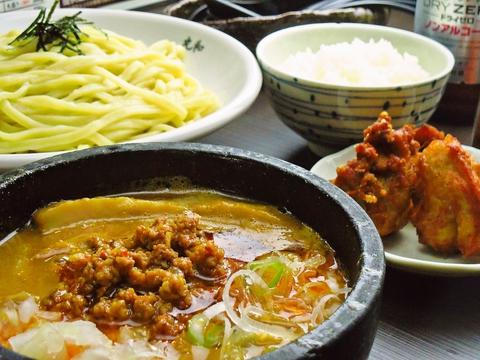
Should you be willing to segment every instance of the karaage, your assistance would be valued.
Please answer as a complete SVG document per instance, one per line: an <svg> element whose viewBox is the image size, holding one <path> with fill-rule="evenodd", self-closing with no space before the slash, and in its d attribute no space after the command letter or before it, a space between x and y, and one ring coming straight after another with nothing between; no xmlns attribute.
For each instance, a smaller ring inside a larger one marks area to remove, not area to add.
<svg viewBox="0 0 480 360"><path fill-rule="evenodd" d="M409 220L412 207L412 190L417 180L416 167L418 151L421 145L415 138L415 128L409 124L397 130L393 130L391 117L386 112L382 112L376 122L364 130L364 142L357 145L355 149L357 157L346 164L337 168L337 178L333 180L334 184L340 187L356 200L367 212L375 224L380 234L384 236L401 229Z"/></svg>
<svg viewBox="0 0 480 360"><path fill-rule="evenodd" d="M476 171L479 167L454 136L447 135L444 140L436 140L430 143L421 153L421 159L418 163L418 182L414 192L413 200L415 205L412 215L412 222L416 227L420 242L424 243L439 252L446 254L454 253L459 251L465 256L480 255L480 177Z"/></svg>

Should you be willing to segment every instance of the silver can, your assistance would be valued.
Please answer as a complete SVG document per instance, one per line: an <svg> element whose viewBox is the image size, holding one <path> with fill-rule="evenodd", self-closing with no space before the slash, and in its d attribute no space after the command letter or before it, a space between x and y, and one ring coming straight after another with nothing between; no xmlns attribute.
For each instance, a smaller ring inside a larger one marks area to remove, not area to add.
<svg viewBox="0 0 480 360"><path fill-rule="evenodd" d="M415 32L425 35L441 43L451 50L455 57L456 63L449 81L452 83L480 84L480 0L417 0L415 16Z"/></svg>

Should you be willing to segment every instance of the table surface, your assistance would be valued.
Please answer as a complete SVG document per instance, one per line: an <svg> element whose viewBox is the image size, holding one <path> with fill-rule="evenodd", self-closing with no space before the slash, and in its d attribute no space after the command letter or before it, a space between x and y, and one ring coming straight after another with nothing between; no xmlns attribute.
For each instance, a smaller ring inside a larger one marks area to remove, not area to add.
<svg viewBox="0 0 480 360"><path fill-rule="evenodd" d="M370 360L403 359L458 359L467 360L480 359L480 278L454 278L432 277L413 274L387 268L379 327L370 356ZM310 169L319 158L308 149L306 141L284 125L273 111L265 95L261 94L251 108L242 116L230 124L210 135L197 141L207 143L232 146L271 155ZM470 143L471 126L460 126L441 124L433 124L441 129L457 136L464 143Z"/></svg>

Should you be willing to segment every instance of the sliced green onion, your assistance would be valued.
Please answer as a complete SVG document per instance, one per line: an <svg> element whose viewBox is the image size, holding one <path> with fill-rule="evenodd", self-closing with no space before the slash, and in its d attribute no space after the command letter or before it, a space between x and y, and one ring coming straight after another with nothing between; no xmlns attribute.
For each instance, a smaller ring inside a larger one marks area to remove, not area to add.
<svg viewBox="0 0 480 360"><path fill-rule="evenodd" d="M204 346L208 348L211 348L216 346L220 344L223 338L224 326L221 324L216 324L214 325L209 327L206 332L205 334L204 341Z"/></svg>
<svg viewBox="0 0 480 360"><path fill-rule="evenodd" d="M278 258L266 258L268 259L258 260L253 262L248 265L248 268L254 271L259 273L261 276L265 274L265 272L273 270L273 276L267 284L270 289L278 285L281 280L284 273L286 269L286 265Z"/></svg>
<svg viewBox="0 0 480 360"><path fill-rule="evenodd" d="M276 264L272 264L272 266L275 270L276 272L274 276L273 276L271 280L268 284L269 287L272 288L276 286L280 281L282 277L285 272L285 264L281 263L274 263Z"/></svg>
<svg viewBox="0 0 480 360"><path fill-rule="evenodd" d="M187 339L191 344L208 348L211 348L221 344L223 338L224 326L223 324L213 324L209 325L209 318L202 313L195 315L189 320L187 334Z"/></svg>
<svg viewBox="0 0 480 360"><path fill-rule="evenodd" d="M199 345L203 346L204 342L205 342L204 333L209 320L203 313L194 315L189 321L188 324L187 336L187 340L194 345Z"/></svg>

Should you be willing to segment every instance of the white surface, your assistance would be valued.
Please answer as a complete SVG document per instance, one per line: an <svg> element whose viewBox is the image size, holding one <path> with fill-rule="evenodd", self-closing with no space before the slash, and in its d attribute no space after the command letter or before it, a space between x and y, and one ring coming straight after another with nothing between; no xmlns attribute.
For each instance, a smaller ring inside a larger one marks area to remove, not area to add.
<svg viewBox="0 0 480 360"><path fill-rule="evenodd" d="M388 265L393 267L412 272L435 275L453 276L476 275L480 275L480 257L476 257L467 259L460 255L444 257L431 251L425 246L419 243L415 228L410 223L400 231L383 239L386 260ZM344 164L355 157L354 145L341 151L323 158L314 165L311 170L316 175L328 180L336 178L336 168ZM476 161L480 161L480 150L469 146L463 146L472 154Z"/></svg>
<svg viewBox="0 0 480 360"><path fill-rule="evenodd" d="M82 9L82 17L94 22L97 26L143 41L148 44L166 38L181 44L189 37L195 42L201 40L205 50L198 52L187 52L186 63L187 71L201 82L203 86L215 92L220 98L222 104L219 110L197 121L191 122L175 130L140 139L132 142L167 142L192 140L205 135L223 126L247 110L259 93L262 81L260 70L253 54L243 45L233 38L221 32L197 23L177 18L160 15L129 11L97 9ZM0 14L0 33L4 33L14 28L24 29L36 17L37 11L24 11L8 14ZM58 153L31 153L29 154L0 154L0 172L20 166L33 161L57 154ZM80 9L62 9L55 12L55 17L59 17L76 12Z"/></svg>

